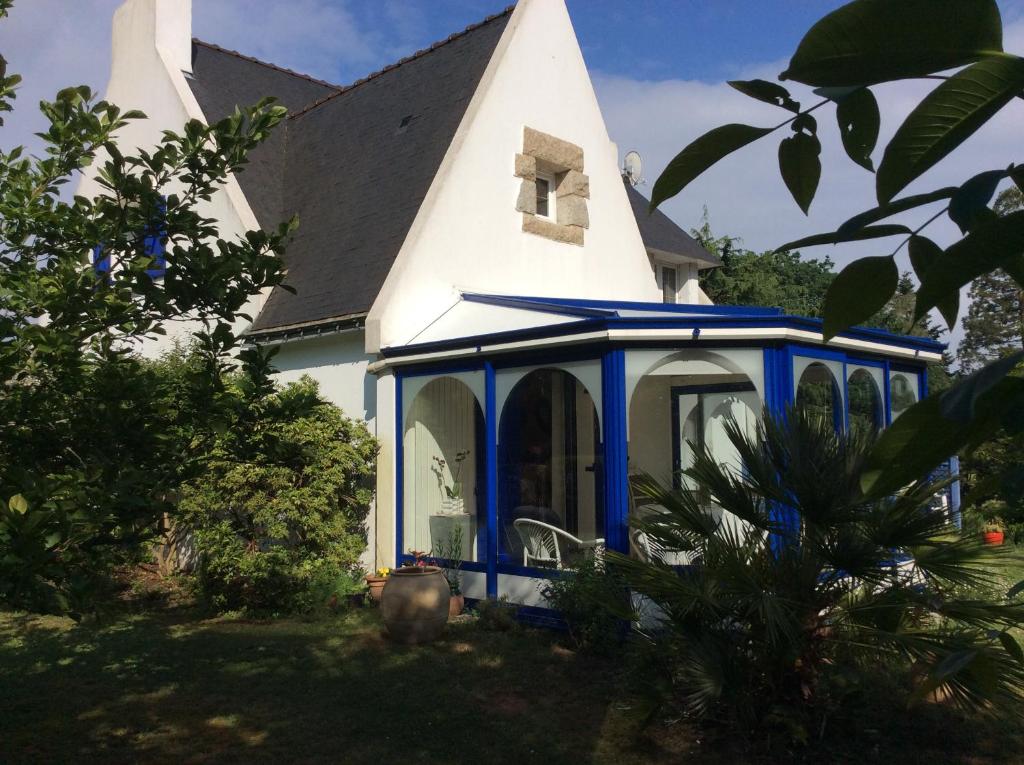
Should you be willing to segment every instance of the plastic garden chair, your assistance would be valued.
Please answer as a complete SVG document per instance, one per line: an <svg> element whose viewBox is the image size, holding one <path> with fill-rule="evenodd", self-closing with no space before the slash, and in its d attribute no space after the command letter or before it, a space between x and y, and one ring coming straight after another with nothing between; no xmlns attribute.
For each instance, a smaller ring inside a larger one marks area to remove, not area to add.
<svg viewBox="0 0 1024 765"><path fill-rule="evenodd" d="M561 568L565 559L563 545L567 548L592 549L597 550L603 547L605 539L582 540L562 529L553 525L530 519L521 518L514 521L513 525L522 542L523 548L523 565L528 566L532 564Z"/></svg>

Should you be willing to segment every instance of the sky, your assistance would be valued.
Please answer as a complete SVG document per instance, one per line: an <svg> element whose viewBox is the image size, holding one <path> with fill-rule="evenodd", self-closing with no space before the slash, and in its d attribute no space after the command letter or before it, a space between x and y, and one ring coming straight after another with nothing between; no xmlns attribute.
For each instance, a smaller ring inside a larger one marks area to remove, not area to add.
<svg viewBox="0 0 1024 765"><path fill-rule="evenodd" d="M611 137L622 154L633 148L643 156L645 184L639 189L648 196L660 171L682 147L706 131L727 122L777 125L782 111L738 94L725 83L729 79L772 78L782 70L803 34L816 19L843 3L834 0L566 0ZM339 84L349 83L503 8L503 0L193 0L193 31L196 37ZM823 173L817 196L806 217L789 197L777 171L777 136L752 144L711 169L661 208L686 229L699 225L706 207L714 234L740 237L743 246L760 252L807 234L832 230L855 212L874 206L873 176L846 159L831 114L818 111ZM66 85L85 83L102 92L109 72L111 16L121 0L17 0L8 20L0 23L0 52L24 79L14 115L7 115L0 131L0 147L38 146L32 134L43 126L34 104ZM906 194L961 183L980 169L1002 167L1022 157L1014 155L1024 121L1024 99L1015 101L949 158L909 187ZM933 83L910 82L875 88L882 112L881 147ZM1001 0L1006 51L1024 52L1024 0ZM878 242L805 249L805 257L831 257L840 267L856 257L891 252ZM938 243L946 246L959 238L956 227L942 219L927 230ZM793 96L807 104L815 102L810 91L796 84ZM901 221L915 227L931 215L920 211ZM902 268L910 268L904 251L899 257Z"/></svg>

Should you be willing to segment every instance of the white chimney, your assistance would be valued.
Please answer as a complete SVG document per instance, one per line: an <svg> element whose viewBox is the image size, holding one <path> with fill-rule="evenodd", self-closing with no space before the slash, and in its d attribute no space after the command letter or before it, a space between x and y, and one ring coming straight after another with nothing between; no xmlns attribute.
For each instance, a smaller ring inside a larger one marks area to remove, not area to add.
<svg viewBox="0 0 1024 765"><path fill-rule="evenodd" d="M113 23L113 71L131 71L132 63L140 46L155 48L170 67L182 71L191 72L192 0L127 0L115 11Z"/></svg>

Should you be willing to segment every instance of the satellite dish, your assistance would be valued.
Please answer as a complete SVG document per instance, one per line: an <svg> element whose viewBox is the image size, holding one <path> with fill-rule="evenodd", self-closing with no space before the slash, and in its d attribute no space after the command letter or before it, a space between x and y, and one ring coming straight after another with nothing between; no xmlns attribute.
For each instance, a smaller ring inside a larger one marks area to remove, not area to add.
<svg viewBox="0 0 1024 765"><path fill-rule="evenodd" d="M623 177L634 187L643 182L641 174L642 172L642 160L640 155L636 150L631 150L625 155L622 172Z"/></svg>

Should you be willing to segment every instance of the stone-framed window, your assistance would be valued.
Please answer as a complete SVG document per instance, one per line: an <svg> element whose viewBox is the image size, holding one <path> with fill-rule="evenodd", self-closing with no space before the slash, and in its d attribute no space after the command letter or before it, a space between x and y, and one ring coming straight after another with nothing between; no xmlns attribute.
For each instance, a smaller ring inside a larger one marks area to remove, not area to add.
<svg viewBox="0 0 1024 765"><path fill-rule="evenodd" d="M588 176L583 173L584 159L582 147L525 126L523 137L523 151L515 157L515 176L521 179L516 209L522 214L522 231L560 242L583 245L585 229L589 227L587 201L590 196Z"/></svg>

